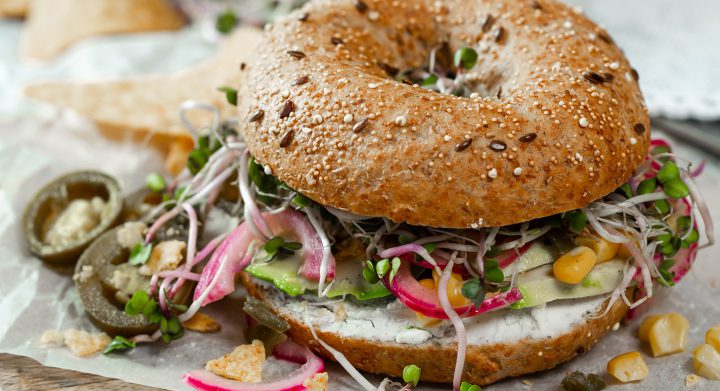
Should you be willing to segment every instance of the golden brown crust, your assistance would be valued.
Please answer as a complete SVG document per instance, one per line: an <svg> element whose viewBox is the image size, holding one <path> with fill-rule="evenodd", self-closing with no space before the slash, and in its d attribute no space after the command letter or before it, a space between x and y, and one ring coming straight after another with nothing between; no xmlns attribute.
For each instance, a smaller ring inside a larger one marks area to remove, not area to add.
<svg viewBox="0 0 720 391"><path fill-rule="evenodd" d="M468 345L463 380L480 385L490 384L508 377L519 376L552 368L588 350L618 322L624 317L628 308L622 301L618 301L605 317L599 318L590 318L567 333L546 339L523 339L511 344L502 343L479 345ZM342 337L334 333L316 330L320 338L334 348L342 352L355 367L363 371L397 377L401 377L404 366L412 364L418 365L422 369L421 377L423 381L451 383L457 351L456 344L442 345L435 343L428 343L420 345L409 345ZM302 320L281 314L276 307L276 303L270 300L264 288L256 284L246 273L241 273L241 280L251 295L263 301L286 320L291 327L288 333L293 340L309 347L320 355L332 360L332 356L320 346Z"/></svg>
<svg viewBox="0 0 720 391"><path fill-rule="evenodd" d="M252 154L292 187L320 203L363 215L382 216L412 224L445 227L470 227L507 225L578 208L613 191L628 179L645 157L649 142L649 118L632 68L608 34L577 11L552 0L436 1L365 0L367 9L361 13L350 0L317 0L268 28L242 83L239 107L240 127ZM477 48L481 58L468 77L476 79L478 90L491 97L471 99L445 95L394 81L378 63L385 63L402 70L426 65L431 49L447 40L451 51L467 46ZM498 152L489 147L492 140L504 143L507 149ZM456 147L468 139L472 140L470 147L458 152Z"/></svg>

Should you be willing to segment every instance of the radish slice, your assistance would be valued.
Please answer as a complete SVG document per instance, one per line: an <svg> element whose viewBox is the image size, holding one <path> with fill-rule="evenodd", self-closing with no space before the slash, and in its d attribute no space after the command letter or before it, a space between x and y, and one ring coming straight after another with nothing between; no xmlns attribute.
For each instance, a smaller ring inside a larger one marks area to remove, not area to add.
<svg viewBox="0 0 720 391"><path fill-rule="evenodd" d="M406 306L412 310L431 318L442 319L448 319L447 315L443 309L439 300L436 290L422 286L411 273L409 262L402 262L396 274L390 283L388 275L382 280L386 287ZM515 288L507 292L485 299L478 308L473 305L454 308L458 315L465 317L472 316L506 307L513 303L522 299L522 295L518 289Z"/></svg>
<svg viewBox="0 0 720 391"><path fill-rule="evenodd" d="M203 306L223 298L235 290L235 275L246 267L252 259L254 251L249 251L253 243L259 245L263 243L265 239L250 231L246 222L243 222L222 242L204 268L194 293L194 300L197 300L210 285L216 274L220 273L216 282L204 301ZM323 252L323 245L317 233L304 215L291 209L287 209L282 212L275 214L265 212L262 216L274 235L293 241L299 241L302 245L303 263L299 271L307 278L314 281L319 281ZM333 279L335 274L335 259L330 256L327 273L327 280ZM220 270L223 258L229 257L224 267Z"/></svg>
<svg viewBox="0 0 720 391"><path fill-rule="evenodd" d="M250 383L231 380L224 378L206 370L196 370L187 372L183 377L184 382L197 390L210 391L302 391L307 389L302 383L316 374L324 371L324 362L309 349L298 345L288 340L274 348L273 355L280 359L303 365L282 379L277 381L265 383Z"/></svg>

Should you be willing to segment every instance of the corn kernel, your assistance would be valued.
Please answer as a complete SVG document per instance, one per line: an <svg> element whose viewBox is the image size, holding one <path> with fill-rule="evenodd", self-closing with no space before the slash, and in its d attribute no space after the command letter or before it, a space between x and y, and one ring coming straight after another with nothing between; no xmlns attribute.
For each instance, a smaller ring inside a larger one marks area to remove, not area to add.
<svg viewBox="0 0 720 391"><path fill-rule="evenodd" d="M648 336L652 352L655 357L681 352L686 349L687 339L687 335L689 327L689 323L686 318L679 314L675 313L664 314L652 324L649 331Z"/></svg>
<svg viewBox="0 0 720 391"><path fill-rule="evenodd" d="M420 313L416 312L415 315L418 320L423 327L429 327L434 326L440 323L442 319L431 318L424 315Z"/></svg>
<svg viewBox="0 0 720 391"><path fill-rule="evenodd" d="M471 304L470 300L464 297L462 293L463 280L461 275L457 273L451 273L447 288L447 293L449 301L453 307L460 307L467 306ZM433 277L434 287L436 290L439 283L440 276L433 270Z"/></svg>
<svg viewBox="0 0 720 391"><path fill-rule="evenodd" d="M600 237L588 236L580 236L575 239L575 244L579 246L583 246L591 248L596 254L596 262L600 263L608 261L614 258L618 252L621 244L610 242Z"/></svg>
<svg viewBox="0 0 720 391"><path fill-rule="evenodd" d="M699 375L706 378L714 380L720 380L720 354L713 346L706 344L702 344L695 349L693 353L695 372Z"/></svg>
<svg viewBox="0 0 720 391"><path fill-rule="evenodd" d="M607 363L607 372L621 382L631 382L645 379L649 375L649 370L639 352L633 351L616 356Z"/></svg>
<svg viewBox="0 0 720 391"><path fill-rule="evenodd" d="M650 315L645 317L642 322L639 329L638 336L641 341L645 342L649 342L649 332L651 327L656 321L662 317L662 315Z"/></svg>
<svg viewBox="0 0 720 391"><path fill-rule="evenodd" d="M706 332L705 341L706 344L710 345L720 352L720 324L711 328Z"/></svg>
<svg viewBox="0 0 720 391"><path fill-rule="evenodd" d="M583 246L579 246L563 255L553 264L553 272L556 278L561 281L570 284L577 284L581 282L594 266L596 262L596 254L591 248Z"/></svg>

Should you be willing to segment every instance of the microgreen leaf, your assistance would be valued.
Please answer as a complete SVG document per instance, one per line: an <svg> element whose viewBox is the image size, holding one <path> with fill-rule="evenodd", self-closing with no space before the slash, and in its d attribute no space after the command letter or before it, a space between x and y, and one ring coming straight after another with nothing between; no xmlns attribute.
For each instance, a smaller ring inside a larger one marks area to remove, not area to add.
<svg viewBox="0 0 720 391"><path fill-rule="evenodd" d="M165 188L166 184L164 178L160 174L156 173L152 173L146 177L146 184L149 190L153 192L161 192Z"/></svg>
<svg viewBox="0 0 720 391"><path fill-rule="evenodd" d="M416 240L416 237L403 235L399 235L398 239L399 243L403 245L406 244L410 243Z"/></svg>
<svg viewBox="0 0 720 391"><path fill-rule="evenodd" d="M125 305L124 309L126 314L130 316L135 316L143 312L146 306L150 299L146 291L142 290L137 290L133 295L128 301Z"/></svg>
<svg viewBox="0 0 720 391"><path fill-rule="evenodd" d="M480 279L476 277L469 280L465 281L461 289L461 294L466 298L472 301L475 307L479 307L484 300L485 292Z"/></svg>
<svg viewBox="0 0 720 391"><path fill-rule="evenodd" d="M140 265L145 264L149 260L153 247L152 243L144 244L146 243L137 243L131 250L130 257L128 262L132 265Z"/></svg>
<svg viewBox="0 0 720 391"><path fill-rule="evenodd" d="M681 247L685 248L689 248L691 243L692 244L699 240L699 233L696 229L692 229L692 230L688 236L688 237L683 240L682 241Z"/></svg>
<svg viewBox="0 0 720 391"><path fill-rule="evenodd" d="M374 268L365 267L362 272L363 277L368 283L373 284L377 283L379 280L379 278Z"/></svg>
<svg viewBox="0 0 720 391"><path fill-rule="evenodd" d="M485 256L490 257L494 257L500 254L501 251L500 250L497 246L492 246L487 252L486 250Z"/></svg>
<svg viewBox="0 0 720 391"><path fill-rule="evenodd" d="M565 218L568 223L569 227L572 231L576 233L580 233L585 227L587 223L587 217L583 211L579 210L575 210L570 212L565 213Z"/></svg>
<svg viewBox="0 0 720 391"><path fill-rule="evenodd" d="M400 258L396 257L392 259L391 264L391 269L389 277L389 281L392 282L401 264L401 262Z"/></svg>
<svg viewBox="0 0 720 391"><path fill-rule="evenodd" d="M378 261L375 267L377 274L377 276L381 278L385 276L385 275L390 269L390 261L387 259L383 259L379 261Z"/></svg>
<svg viewBox="0 0 720 391"><path fill-rule="evenodd" d="M460 386L460 391L482 391L481 387L467 382L463 381Z"/></svg>
<svg viewBox="0 0 720 391"><path fill-rule="evenodd" d="M484 261L485 280L490 282L499 283L504 280L504 272L500 269L497 261L493 259L488 259Z"/></svg>
<svg viewBox="0 0 720 391"><path fill-rule="evenodd" d="M433 243L428 243L421 246L430 254L436 249L437 245Z"/></svg>
<svg viewBox="0 0 720 391"><path fill-rule="evenodd" d="M287 250L290 251L296 251L301 249L302 248L302 244L297 242L285 242L282 248Z"/></svg>
<svg viewBox="0 0 720 391"><path fill-rule="evenodd" d="M312 205L312 200L307 197L303 195L298 193L292 199L292 203L298 208L308 207L308 206Z"/></svg>
<svg viewBox="0 0 720 391"><path fill-rule="evenodd" d="M270 239L264 244L263 249L267 254L272 255L276 254L281 247L285 244L285 242L284 238L280 237L274 237Z"/></svg>
<svg viewBox="0 0 720 391"><path fill-rule="evenodd" d="M632 193L632 189L629 183L626 183L619 187L617 191L621 194L625 196L627 199L632 198L633 194Z"/></svg>
<svg viewBox="0 0 720 391"><path fill-rule="evenodd" d="M665 215L671 212L671 207L670 203L666 200L657 200L654 205L660 214Z"/></svg>
<svg viewBox="0 0 720 391"><path fill-rule="evenodd" d="M685 231L691 227L691 225L692 219L688 216L682 216L677 219L677 223L679 230L684 231Z"/></svg>
<svg viewBox="0 0 720 391"><path fill-rule="evenodd" d="M678 179L680 172L676 164L672 160L668 160L659 171L657 175L657 179L663 184L675 179Z"/></svg>
<svg viewBox="0 0 720 391"><path fill-rule="evenodd" d="M124 337L118 335L110 342L104 350L102 354L108 354L115 351L124 350L136 347L136 343L129 340Z"/></svg>
<svg viewBox="0 0 720 391"><path fill-rule="evenodd" d="M640 195L649 194L655 192L655 191L657 187L657 180L654 178L648 178L650 179L643 180L638 186L637 190L637 194Z"/></svg>
<svg viewBox="0 0 720 391"><path fill-rule="evenodd" d="M403 381L408 384L412 384L413 386L417 386L421 373L421 369L417 366L413 364L406 366L403 370Z"/></svg>
<svg viewBox="0 0 720 391"><path fill-rule="evenodd" d="M218 15L216 21L215 26L217 31L223 34L227 34L231 32L234 28L238 22L238 19L235 13L231 10L228 10Z"/></svg>
<svg viewBox="0 0 720 391"><path fill-rule="evenodd" d="M460 48L455 52L454 59L454 64L456 68L461 68L467 70L472 69L476 65L478 57L477 53L474 49L470 48Z"/></svg>
<svg viewBox="0 0 720 391"><path fill-rule="evenodd" d="M663 189L666 195L674 199L678 199L686 197L689 193L689 189L687 185L683 181L679 179L673 179L663 184Z"/></svg>
<svg viewBox="0 0 720 391"><path fill-rule="evenodd" d="M438 80L438 76L434 74L433 74L429 76L422 81L422 86L424 87L431 86L436 84Z"/></svg>
<svg viewBox="0 0 720 391"><path fill-rule="evenodd" d="M234 106L237 106L237 89L230 87L224 86L220 86L222 87L218 87L218 91L223 92L225 93L226 99L228 103Z"/></svg>

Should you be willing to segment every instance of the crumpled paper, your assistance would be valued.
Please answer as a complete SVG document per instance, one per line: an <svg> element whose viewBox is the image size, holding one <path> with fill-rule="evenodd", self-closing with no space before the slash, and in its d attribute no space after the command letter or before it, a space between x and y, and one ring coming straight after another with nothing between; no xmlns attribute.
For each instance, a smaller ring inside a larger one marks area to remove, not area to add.
<svg viewBox="0 0 720 391"><path fill-rule="evenodd" d="M47 267L28 253L24 244L19 223L25 204L42 185L59 175L74 170L91 168L105 171L119 178L127 192L142 186L146 173L162 169L161 157L141 144L134 144L129 141L112 142L99 136L93 125L74 115L40 107L19 100L11 103L14 116L0 115L0 351L30 357L46 365L102 375L144 385L181 390L188 388L180 381L185 371L202 367L206 361L229 352L237 345L244 342L243 331L244 320L238 305L241 293L209 307L209 313L221 322L224 331L216 334L187 333L184 338L167 346L161 343L143 346L127 353L86 359L74 357L65 349L46 350L38 347L37 341L45 330L77 328L95 330L85 317L71 279L72 271ZM689 318L691 327L687 352L654 360L634 336L638 323L637 319L607 336L592 351L549 372L504 381L485 388L491 390L556 389L566 372L576 370L603 374L607 360L617 354L632 350L643 351L652 375L642 383L618 386L621 390L684 390L684 377L692 372L691 349L702 341L706 329L720 322L720 309L716 303L720 273L720 245L702 252L694 269L676 288L659 291L652 312L677 311ZM91 63L96 72L112 73L116 66L126 72L133 67L127 62L114 63L112 53L118 53L106 47L116 43L105 39L96 46L87 44L58 62L71 70L75 65L74 55L79 56L78 66L87 67ZM720 222L720 168L718 160L710 160L706 172L698 183L707 198L716 221ZM329 364L331 390L359 389L337 364ZM1 49L0 79L11 74L27 79L34 77L32 72L15 66L5 49ZM696 162L708 156L679 145L678 151ZM720 388L720 384L703 379L693 390L710 390ZM419 390L439 390L449 388L444 385L423 384ZM146 39L147 46L167 45L169 41ZM1 24L0 39L4 40L11 28ZM275 363L268 365L269 372L278 372L280 366ZM178 55L177 62L189 63L192 59ZM142 46L138 37L130 37L132 44ZM139 56L144 59L135 69L140 70L149 57ZM109 58L91 55L98 52L108 53ZM376 385L382 377L368 376ZM54 70L56 76L74 72ZM617 384L605 376L611 387ZM119 45L128 43L119 37Z"/></svg>

